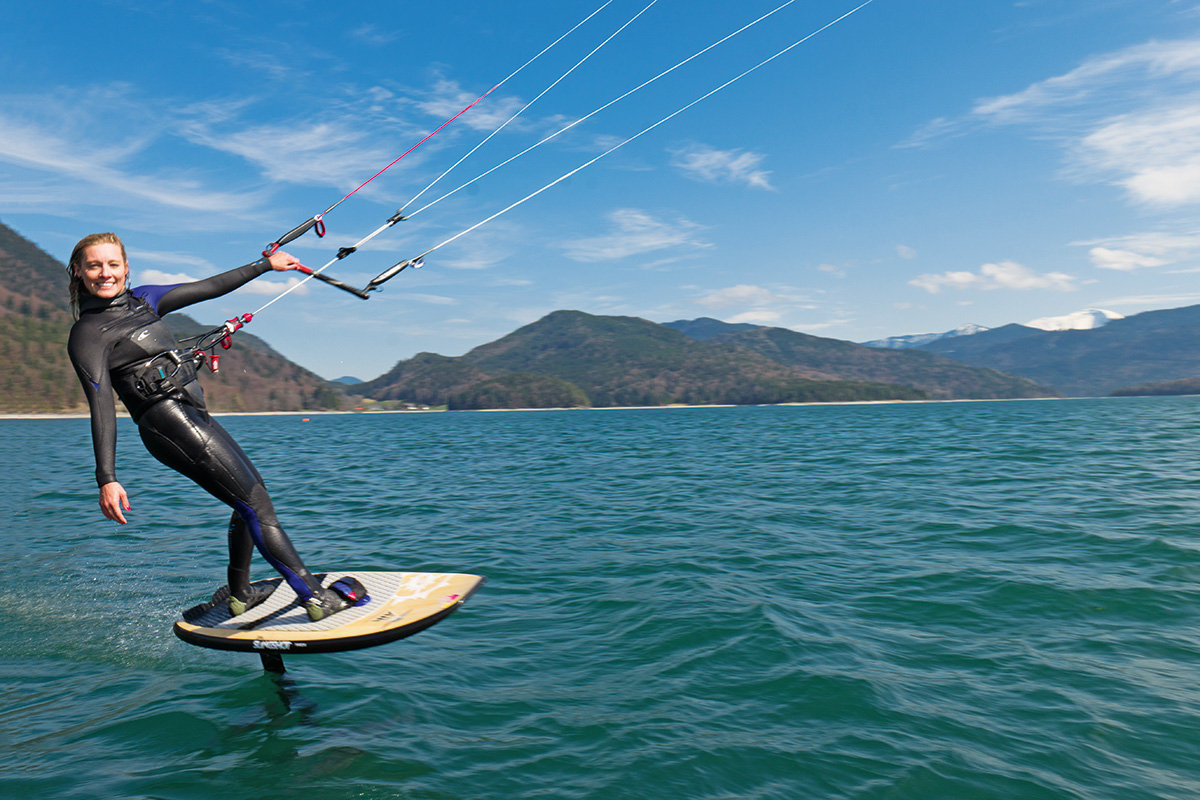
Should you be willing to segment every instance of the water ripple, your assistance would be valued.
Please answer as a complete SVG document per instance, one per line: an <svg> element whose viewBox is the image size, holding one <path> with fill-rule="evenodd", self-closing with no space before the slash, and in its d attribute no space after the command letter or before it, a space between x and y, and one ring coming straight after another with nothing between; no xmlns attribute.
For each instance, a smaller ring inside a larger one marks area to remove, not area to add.
<svg viewBox="0 0 1200 800"><path fill-rule="evenodd" d="M252 657L190 648L169 634L173 616L223 580L225 510L146 456L125 422L118 458L136 512L123 529L97 518L86 420L0 420L0 458L39 466L17 474L6 555L12 578L1 587L0 789L11 796L164 798L293 796L451 798L1060 798L1132 800L1200 797L1194 731L1200 701L1199 399L1126 400L467 414L227 418L223 420L264 472L285 526L312 567L471 571L489 575L486 588L453 618L405 643L347 654L291 659L288 678L262 676Z"/></svg>

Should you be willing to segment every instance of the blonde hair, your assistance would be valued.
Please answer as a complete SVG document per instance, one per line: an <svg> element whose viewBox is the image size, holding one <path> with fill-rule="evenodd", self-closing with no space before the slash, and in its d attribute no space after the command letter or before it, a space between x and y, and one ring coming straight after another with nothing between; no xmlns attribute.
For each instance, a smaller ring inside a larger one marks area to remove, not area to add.
<svg viewBox="0 0 1200 800"><path fill-rule="evenodd" d="M88 234L75 245L68 263L70 303L74 318L79 319L79 302L81 295L84 291L82 279L78 276L78 268L82 266L83 253L90 247L100 244L115 244L119 246L123 261L128 262L125 246L117 234L109 232ZM127 267L127 281L128 279L128 265Z"/></svg>

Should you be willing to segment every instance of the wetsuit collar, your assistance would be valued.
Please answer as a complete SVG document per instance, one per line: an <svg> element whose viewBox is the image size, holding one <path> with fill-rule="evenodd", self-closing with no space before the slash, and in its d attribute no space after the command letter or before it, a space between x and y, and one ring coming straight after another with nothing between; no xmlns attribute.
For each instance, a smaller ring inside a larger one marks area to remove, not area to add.
<svg viewBox="0 0 1200 800"><path fill-rule="evenodd" d="M113 298L104 298L85 292L79 303L79 309L81 314L89 312L99 312L115 306L126 307L130 304L132 296L127 287L122 293Z"/></svg>

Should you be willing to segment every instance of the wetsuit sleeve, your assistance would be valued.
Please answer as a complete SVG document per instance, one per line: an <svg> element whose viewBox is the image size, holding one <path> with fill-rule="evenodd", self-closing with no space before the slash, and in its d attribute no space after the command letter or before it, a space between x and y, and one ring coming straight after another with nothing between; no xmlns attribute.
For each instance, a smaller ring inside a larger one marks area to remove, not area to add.
<svg viewBox="0 0 1200 800"><path fill-rule="evenodd" d="M102 486L116 480L115 463L116 437L116 411L112 385L108 370L109 346L103 343L103 338L76 325L71 332L68 345L68 354L79 378L89 405L93 446L95 455L97 485Z"/></svg>
<svg viewBox="0 0 1200 800"><path fill-rule="evenodd" d="M234 290L271 270L271 266L267 258L257 261L199 281L177 285L172 287L139 287L138 294L151 303L159 317L190 305L224 295ZM156 292L152 290L158 290L162 293L155 298Z"/></svg>

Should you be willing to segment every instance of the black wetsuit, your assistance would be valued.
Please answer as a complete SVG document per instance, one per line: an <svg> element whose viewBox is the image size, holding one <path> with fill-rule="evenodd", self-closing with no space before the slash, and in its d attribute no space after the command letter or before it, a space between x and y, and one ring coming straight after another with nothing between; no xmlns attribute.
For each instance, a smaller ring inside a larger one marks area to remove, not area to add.
<svg viewBox="0 0 1200 800"><path fill-rule="evenodd" d="M266 259L200 281L170 286L139 286L109 300L85 293L80 302L80 317L70 332L68 351L89 402L98 486L116 481L115 454L116 426L114 388L137 424L143 443L156 459L191 479L234 510L228 529L230 556L228 575L230 591L241 599L247 599L251 559L255 546L303 600L321 595L320 584L308 570L279 523L260 474L231 436L208 414L193 363L171 357L181 347L161 316L192 304L226 294L271 269Z"/></svg>

